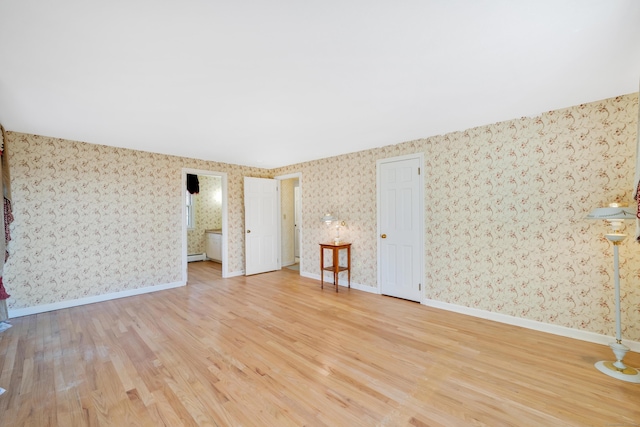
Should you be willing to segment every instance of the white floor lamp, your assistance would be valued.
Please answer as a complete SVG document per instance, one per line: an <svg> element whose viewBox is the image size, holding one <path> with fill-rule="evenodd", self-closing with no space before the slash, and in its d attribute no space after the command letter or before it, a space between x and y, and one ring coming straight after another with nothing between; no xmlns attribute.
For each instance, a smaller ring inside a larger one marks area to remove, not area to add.
<svg viewBox="0 0 640 427"><path fill-rule="evenodd" d="M620 232L624 220L632 220L636 218L636 214L635 209L624 207L616 203L611 203L609 207L597 208L592 211L587 217L587 219L608 220L614 232L604 235L613 244L614 250L614 271L615 293L616 327L616 341L609 344L616 358L616 362L606 361L599 361L594 365L598 370L609 376L625 381L635 383L640 383L640 373L637 369L626 366L623 362L624 357L629 350L627 346L622 344L621 329L620 290L619 259L618 246L626 239L627 235Z"/></svg>

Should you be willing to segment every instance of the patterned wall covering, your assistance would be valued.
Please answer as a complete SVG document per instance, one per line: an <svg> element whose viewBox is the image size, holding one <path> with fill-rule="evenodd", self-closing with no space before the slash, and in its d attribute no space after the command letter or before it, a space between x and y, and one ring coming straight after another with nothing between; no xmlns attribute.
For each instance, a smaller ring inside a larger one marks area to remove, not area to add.
<svg viewBox="0 0 640 427"><path fill-rule="evenodd" d="M298 172L302 174L303 231L302 255L305 272L318 274L318 242L329 240L333 233L319 221L325 210L338 211L349 227L340 234L353 243L352 282L376 287L376 160L419 152L425 154L425 297L441 301L612 336L614 327L612 249L603 236L607 226L583 219L592 208L616 200L631 200L638 112L638 94L631 94L549 113L272 170L266 170L162 155L9 132L15 217L5 275L10 310L180 280L181 242L182 167L228 173L229 224L229 272L244 270L243 176L268 177ZM624 337L640 342L640 247L628 240L620 247L621 260Z"/></svg>
<svg viewBox="0 0 640 427"><path fill-rule="evenodd" d="M303 205L303 268L308 273L318 274L319 252L317 243L331 236L319 220L324 210L339 210L349 227L344 234L352 243L352 281L366 286L377 286L376 184L376 160L419 152L425 154L425 298L612 336L615 324L611 246L602 235L608 230L604 224L583 219L591 209L615 200L631 202L638 113L638 93L541 114L540 116L508 121L458 132L281 168L275 174L302 173ZM629 238L620 249L623 305L623 336L640 342L640 247Z"/></svg>
<svg viewBox="0 0 640 427"><path fill-rule="evenodd" d="M10 147L15 221L12 225L12 240L9 246L11 254L5 270L5 283L11 295L8 304L10 310L180 281L182 256L182 167L228 173L229 237L229 272L234 273L244 270L244 227L243 176L268 177L268 171L260 169L137 151L19 133L8 132Z"/></svg>
<svg viewBox="0 0 640 427"><path fill-rule="evenodd" d="M206 249L205 242L205 230L210 229L220 229L222 226L222 201L221 197L222 185L222 181L221 177L201 175L198 176L200 192L193 195L193 202L195 206L195 223L193 229L188 230L187 237L188 254L200 254L204 253Z"/></svg>

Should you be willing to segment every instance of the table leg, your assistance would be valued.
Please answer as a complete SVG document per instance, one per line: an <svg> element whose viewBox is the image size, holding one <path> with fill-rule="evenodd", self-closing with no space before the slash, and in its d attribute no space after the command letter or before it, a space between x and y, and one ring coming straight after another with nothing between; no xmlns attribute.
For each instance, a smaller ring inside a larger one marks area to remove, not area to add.
<svg viewBox="0 0 640 427"><path fill-rule="evenodd" d="M324 248L321 248L320 265L321 285L321 289L323 289L324 267Z"/></svg>
<svg viewBox="0 0 640 427"><path fill-rule="evenodd" d="M338 292L338 286L339 266L339 251L336 247L333 250L333 261L334 279L334 283L336 292Z"/></svg>
<svg viewBox="0 0 640 427"><path fill-rule="evenodd" d="M350 287L350 280L351 270L350 266L351 262L351 247L349 246L347 246L347 258L348 284L349 289Z"/></svg>

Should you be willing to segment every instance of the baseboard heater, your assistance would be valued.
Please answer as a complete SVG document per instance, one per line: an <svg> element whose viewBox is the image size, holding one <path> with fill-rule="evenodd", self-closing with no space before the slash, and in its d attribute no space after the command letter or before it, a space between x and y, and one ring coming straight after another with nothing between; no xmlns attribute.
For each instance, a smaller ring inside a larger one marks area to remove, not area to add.
<svg viewBox="0 0 640 427"><path fill-rule="evenodd" d="M187 256L187 260L188 262L201 261L206 260L206 253L203 253L199 254L190 254Z"/></svg>

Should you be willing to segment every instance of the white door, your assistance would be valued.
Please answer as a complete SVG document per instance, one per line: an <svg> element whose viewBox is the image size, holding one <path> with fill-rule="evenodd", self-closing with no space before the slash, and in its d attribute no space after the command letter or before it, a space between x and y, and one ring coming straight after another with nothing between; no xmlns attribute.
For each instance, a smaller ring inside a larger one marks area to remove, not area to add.
<svg viewBox="0 0 640 427"><path fill-rule="evenodd" d="M245 275L251 275L280 269L278 254L279 237L278 232L278 184L276 180L270 179L244 177L245 214Z"/></svg>
<svg viewBox="0 0 640 427"><path fill-rule="evenodd" d="M421 301L423 253L423 229L422 198L420 170L422 159L419 155L411 158L387 159L378 162L378 192L379 202L378 215L379 267L380 289L382 294L414 301Z"/></svg>

